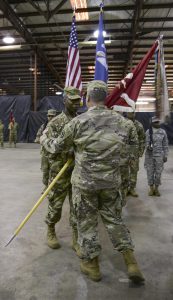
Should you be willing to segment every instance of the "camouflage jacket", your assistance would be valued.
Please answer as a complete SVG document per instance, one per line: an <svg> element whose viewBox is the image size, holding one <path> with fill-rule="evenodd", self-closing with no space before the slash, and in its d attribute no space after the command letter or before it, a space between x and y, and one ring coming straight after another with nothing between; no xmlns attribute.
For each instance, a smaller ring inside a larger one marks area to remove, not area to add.
<svg viewBox="0 0 173 300"><path fill-rule="evenodd" d="M153 130L152 139L153 140L152 151L148 149L150 145L150 137L149 130L146 131L146 155L151 156L157 157L160 156L167 157L168 155L169 148L168 147L168 142L167 135L164 129L160 128L156 129L158 130Z"/></svg>
<svg viewBox="0 0 173 300"><path fill-rule="evenodd" d="M15 123L11 122L10 121L8 128L9 129L11 133L17 134L18 127L18 123L14 122Z"/></svg>
<svg viewBox="0 0 173 300"><path fill-rule="evenodd" d="M63 112L54 118L48 123L46 136L48 137L46 138L50 138L54 139L59 137L65 125L71 121L72 119L72 117ZM44 148L44 152L48 152L49 162L50 162L51 170L56 173L61 169L68 159L69 155L69 151L68 149L63 151L63 152L57 154L55 153L52 154L48 151L47 151L46 147L42 147Z"/></svg>
<svg viewBox="0 0 173 300"><path fill-rule="evenodd" d="M0 126L0 135L3 136L4 125L1 123Z"/></svg>
<svg viewBox="0 0 173 300"><path fill-rule="evenodd" d="M125 154L125 150L127 157L126 139L128 139L128 133L125 123L124 118L103 106L92 107L85 113L76 117L67 124L58 139L50 139L45 136L41 138L41 142L49 152L54 153L64 152L73 146L75 153L75 165L72 176L72 184L83 189L93 189L97 190L99 189L118 188L121 182L119 168L121 160L121 153ZM137 135L133 140L137 141Z"/></svg>
<svg viewBox="0 0 173 300"><path fill-rule="evenodd" d="M127 164L129 160L131 160L135 159L138 152L138 138L136 129L134 125L133 121L130 120L124 117L118 113L114 111L113 111L120 123L118 124L121 124L121 128L119 129L119 133L120 133L123 140L126 145L126 148L123 149L125 150L121 152L121 165L123 165Z"/></svg>
<svg viewBox="0 0 173 300"><path fill-rule="evenodd" d="M40 143L40 138L43 133L45 126L45 124L42 124L38 131L36 135L35 141L33 142L37 143Z"/></svg>
<svg viewBox="0 0 173 300"><path fill-rule="evenodd" d="M136 128L137 133L138 137L138 156L141 157L142 157L143 153L144 153L145 145L145 132L143 126L139 121L136 120L133 122Z"/></svg>

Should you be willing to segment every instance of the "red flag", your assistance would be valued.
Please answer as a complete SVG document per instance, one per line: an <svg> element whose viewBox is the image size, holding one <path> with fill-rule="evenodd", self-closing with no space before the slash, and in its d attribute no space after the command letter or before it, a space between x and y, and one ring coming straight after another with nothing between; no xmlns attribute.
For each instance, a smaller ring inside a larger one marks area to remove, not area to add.
<svg viewBox="0 0 173 300"><path fill-rule="evenodd" d="M10 123L13 122L14 124L14 118L13 111L10 111Z"/></svg>
<svg viewBox="0 0 173 300"><path fill-rule="evenodd" d="M75 14L72 19L72 23L71 30L69 46L68 51L67 71L66 77L66 81L65 86L72 86L78 88L81 92L82 90L81 69L80 62L78 45L77 36L77 34L75 20Z"/></svg>
<svg viewBox="0 0 173 300"><path fill-rule="evenodd" d="M137 100L145 74L148 65L150 60L152 57L158 45L158 41L156 41L148 52L135 68L129 73L126 76L123 80L121 80L119 87L117 86L113 89L111 93L107 96L106 100L106 104L109 108L110 107L114 106L117 111L130 112L135 110L135 103Z"/></svg>

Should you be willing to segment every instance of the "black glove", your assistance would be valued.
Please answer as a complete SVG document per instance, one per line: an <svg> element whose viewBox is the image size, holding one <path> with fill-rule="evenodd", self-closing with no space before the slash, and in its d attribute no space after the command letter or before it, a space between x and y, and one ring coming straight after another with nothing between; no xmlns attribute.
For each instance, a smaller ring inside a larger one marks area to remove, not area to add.
<svg viewBox="0 0 173 300"><path fill-rule="evenodd" d="M166 163L167 161L167 157L163 157L163 162Z"/></svg>

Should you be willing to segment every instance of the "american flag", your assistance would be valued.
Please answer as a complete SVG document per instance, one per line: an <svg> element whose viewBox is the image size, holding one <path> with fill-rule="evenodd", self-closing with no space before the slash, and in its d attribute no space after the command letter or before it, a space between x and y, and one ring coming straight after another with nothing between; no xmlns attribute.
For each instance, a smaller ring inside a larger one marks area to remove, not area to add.
<svg viewBox="0 0 173 300"><path fill-rule="evenodd" d="M78 88L81 92L82 90L81 69L80 62L78 45L77 34L75 22L75 16L73 16L72 21L71 31L70 38L69 46L68 51L68 55L67 68L66 81L65 86L72 86Z"/></svg>

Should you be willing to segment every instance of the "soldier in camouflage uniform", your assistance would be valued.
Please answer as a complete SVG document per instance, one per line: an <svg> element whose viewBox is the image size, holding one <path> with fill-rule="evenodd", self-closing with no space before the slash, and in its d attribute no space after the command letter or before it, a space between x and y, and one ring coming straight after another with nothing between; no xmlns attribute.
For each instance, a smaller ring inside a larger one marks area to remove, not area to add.
<svg viewBox="0 0 173 300"><path fill-rule="evenodd" d="M9 131L9 144L11 148L12 143L14 143L15 148L16 146L17 141L17 137L18 125L16 121L15 123L15 118L12 118L14 119L10 122L8 127Z"/></svg>
<svg viewBox="0 0 173 300"><path fill-rule="evenodd" d="M119 118L124 129L123 134L121 132L121 136L123 137L126 147L125 151L121 153L120 173L121 175L121 187L120 189L122 201L122 206L125 206L127 201L127 196L129 185L129 171L128 173L129 160L131 160L135 158L137 154L138 150L138 138L136 129L132 121L127 119L122 116L120 112L115 112L116 108L113 108L113 110L116 114L117 118Z"/></svg>
<svg viewBox="0 0 173 300"><path fill-rule="evenodd" d="M1 120L0 121L0 138L1 148L5 147L4 146L4 126Z"/></svg>
<svg viewBox="0 0 173 300"><path fill-rule="evenodd" d="M43 173L42 181L46 188L48 186L49 176L49 171L50 167L49 164L49 160L46 150L45 152L43 147L41 147L40 156L41 154L41 169ZM43 133L43 132L47 126L47 125L57 114L56 110L52 109L49 109L47 115L47 119L46 123L42 124L38 131L36 136L35 143L40 143L40 138Z"/></svg>
<svg viewBox="0 0 173 300"><path fill-rule="evenodd" d="M73 166L71 166L58 181L48 195L49 204L48 207L48 213L46 217L46 222L48 226L47 241L49 248L56 249L60 247L60 244L55 233L55 224L60 221L61 217L63 203L67 195L69 196L70 210L70 223L72 227L73 231L73 242L72 247L75 251L77 247L77 237L76 222L74 217L73 210L71 192L71 184L70 182ZM79 90L73 87L68 87L64 89L64 97L65 111L55 118L50 122L47 128L47 136L53 138L57 138L61 133L65 125L71 121L76 115L77 111L80 106L80 101L81 99ZM68 159L69 155L69 149L68 151L64 151L60 154L49 154L49 162L50 166L49 181L51 182L57 174L61 169ZM47 150L43 147L45 152Z"/></svg>
<svg viewBox="0 0 173 300"><path fill-rule="evenodd" d="M152 127L151 129L146 131L146 145L145 160L144 165L147 171L148 186L149 184L149 187L150 185L149 196L160 196L160 191L159 193L158 187L161 183L161 176L163 169L164 164L167 160L168 152L168 142L167 135L164 129L160 128L160 122L158 118L154 117L152 119Z"/></svg>
<svg viewBox="0 0 173 300"><path fill-rule="evenodd" d="M131 112L127 113L127 118L131 120L133 123L136 129L138 137L138 149L135 154L134 157L129 158L129 181L128 194L134 197L138 197L138 195L135 189L136 188L137 178L137 174L139 170L139 158L143 155L145 147L145 132L143 126L139 121L135 120L135 114L134 112Z"/></svg>
<svg viewBox="0 0 173 300"><path fill-rule="evenodd" d="M74 147L75 155L75 166L73 171L71 180L73 189L73 203L77 220L78 232L78 241L80 245L81 267L81 271L87 275L94 281L99 281L101 278L98 259L101 249L98 237L98 214L100 214L115 249L122 253L128 269L129 278L136 283L142 283L144 279L139 269L133 253L133 246L129 231L123 223L121 216L122 205L119 190L121 182L121 178L119 169L121 157L121 153L125 151L126 146L122 132L124 136L124 127L122 119L120 120L115 113L104 106L104 102L106 98L107 85L103 82L98 80L89 83L87 91L87 102L89 111L75 118L69 123L65 127L61 135L56 139L49 139L45 136L41 136L41 141L48 151L52 153L58 153Z"/></svg>

